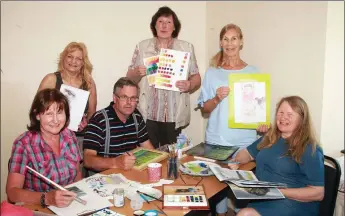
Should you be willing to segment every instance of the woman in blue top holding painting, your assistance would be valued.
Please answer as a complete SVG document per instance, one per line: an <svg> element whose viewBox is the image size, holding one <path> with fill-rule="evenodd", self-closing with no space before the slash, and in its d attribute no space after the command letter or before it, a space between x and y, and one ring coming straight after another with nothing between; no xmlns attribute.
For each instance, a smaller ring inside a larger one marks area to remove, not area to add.
<svg viewBox="0 0 345 216"><path fill-rule="evenodd" d="M226 99L228 96L230 91L228 81L229 74L234 73L258 73L258 70L255 66L249 65L240 58L240 52L243 48L243 37L242 30L236 25L232 24L228 24L221 29L219 37L219 43L221 50L211 59L210 66L206 72L201 89L201 93L198 100L203 114L209 115L209 119L207 124L205 141L209 143L218 145L233 146L244 148L253 143L256 139L256 130L246 129L236 129L228 127L228 121L229 103ZM217 206L217 211L218 215L224 215L227 211L227 200L225 197ZM264 124L256 129L260 132L266 132L268 128Z"/></svg>
<svg viewBox="0 0 345 216"><path fill-rule="evenodd" d="M238 146L243 148L254 142L257 134L256 130L246 129L234 129L228 127L228 120L229 102L225 99L229 94L230 90L228 86L228 76L232 73L258 73L259 71L255 66L249 65L240 58L240 51L243 47L243 35L241 29L237 26L233 24L228 24L221 29L220 36L220 44L221 50L211 59L210 66L206 72L201 89L201 93L197 102L202 106L201 110L203 114L209 114L209 118L206 133L206 142L216 144L230 146ZM260 130L267 131L267 127L260 127Z"/></svg>
<svg viewBox="0 0 345 216"><path fill-rule="evenodd" d="M206 142L219 145L232 146L237 146L241 148L244 148L253 143L257 137L257 131L253 129L236 129L228 127L228 121L229 103L227 99L226 99L229 94L230 90L228 86L228 76L232 73L258 73L258 70L255 66L249 65L240 58L240 52L243 48L243 35L241 30L236 24L228 24L221 29L220 36L220 42L219 43L221 50L211 59L210 66L206 72L201 89L201 93L198 100L203 114L209 115L209 118L206 130ZM226 198L217 205L217 211L218 215L225 215L227 209ZM257 130L261 132L267 132L267 126L260 126Z"/></svg>

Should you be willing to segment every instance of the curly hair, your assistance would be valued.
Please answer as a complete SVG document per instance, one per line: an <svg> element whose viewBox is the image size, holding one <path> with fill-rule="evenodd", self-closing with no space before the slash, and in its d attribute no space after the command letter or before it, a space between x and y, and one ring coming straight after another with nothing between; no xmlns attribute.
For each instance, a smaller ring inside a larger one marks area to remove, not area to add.
<svg viewBox="0 0 345 216"><path fill-rule="evenodd" d="M58 66L58 68L59 72L64 70L63 66L65 57L70 53L75 51L76 50L80 50L83 54L83 61L84 63L81 69L82 85L82 89L87 90L91 89L92 82L92 78L91 73L92 75L93 66L90 61L88 56L88 52L86 47L84 43L79 42L70 42L60 54Z"/></svg>

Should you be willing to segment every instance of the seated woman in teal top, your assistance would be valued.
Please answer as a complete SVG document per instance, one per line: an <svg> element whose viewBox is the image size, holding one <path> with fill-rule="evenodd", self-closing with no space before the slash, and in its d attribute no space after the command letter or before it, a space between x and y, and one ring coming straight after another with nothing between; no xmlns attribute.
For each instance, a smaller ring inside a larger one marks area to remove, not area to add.
<svg viewBox="0 0 345 216"><path fill-rule="evenodd" d="M324 157L322 149L319 146L314 135L308 107L305 101L301 98L297 96L289 96L281 99L277 106L276 115L276 120L271 128L264 137L259 139L245 149L241 150L236 156L234 160L242 164L254 160L256 161L256 175L259 180L286 183L288 187L280 190L286 198L281 200L259 201L253 201L249 203L247 208L241 209L236 216L257 216L261 215L268 216L274 215L285 216L311 216L318 215L320 201L324 198ZM231 169L237 169L239 165L229 165Z"/></svg>

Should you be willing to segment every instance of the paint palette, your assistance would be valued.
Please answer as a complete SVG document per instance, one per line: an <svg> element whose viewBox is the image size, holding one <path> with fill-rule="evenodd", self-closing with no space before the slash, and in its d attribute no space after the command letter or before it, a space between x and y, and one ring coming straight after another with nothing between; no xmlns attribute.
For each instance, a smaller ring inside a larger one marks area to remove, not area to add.
<svg viewBox="0 0 345 216"><path fill-rule="evenodd" d="M213 166L220 167L219 165L211 162L201 161L191 161L180 165L179 169L184 173L187 174L195 176L210 176L214 175L209 166Z"/></svg>
<svg viewBox="0 0 345 216"><path fill-rule="evenodd" d="M205 194L203 186L201 185L195 187L195 185L163 185L164 198L163 203L163 208L176 208L181 207L179 208L200 209L208 209L208 203L207 198Z"/></svg>
<svg viewBox="0 0 345 216"><path fill-rule="evenodd" d="M190 53L186 52L168 49L164 49L162 48L160 52L159 59L158 68L157 72L155 76L155 88L163 89L167 90L180 91L175 85L177 80L187 80L188 76L188 69L190 58Z"/></svg>

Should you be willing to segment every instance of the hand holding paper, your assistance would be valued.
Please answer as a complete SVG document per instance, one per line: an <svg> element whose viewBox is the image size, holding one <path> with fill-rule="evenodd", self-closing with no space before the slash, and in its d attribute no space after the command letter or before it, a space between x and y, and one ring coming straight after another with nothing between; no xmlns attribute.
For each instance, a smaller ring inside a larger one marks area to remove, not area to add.
<svg viewBox="0 0 345 216"><path fill-rule="evenodd" d="M224 87L219 87L216 91L216 95L219 101L221 101L226 97L229 95L230 89L231 88L227 87L223 86Z"/></svg>
<svg viewBox="0 0 345 216"><path fill-rule="evenodd" d="M147 70L146 66L142 65L140 65L136 67L135 70L135 71L137 75L142 77L146 75L146 70Z"/></svg>
<svg viewBox="0 0 345 216"><path fill-rule="evenodd" d="M190 91L191 83L189 80L180 80L176 82L175 86L182 92L188 92Z"/></svg>

